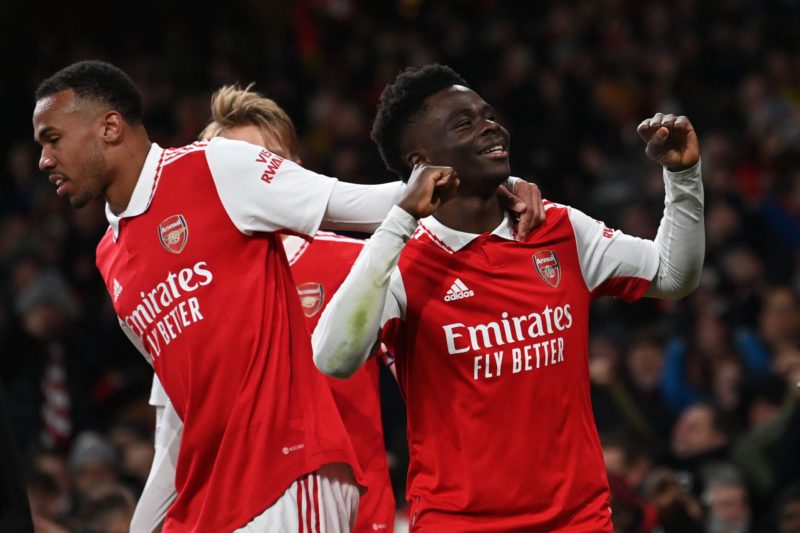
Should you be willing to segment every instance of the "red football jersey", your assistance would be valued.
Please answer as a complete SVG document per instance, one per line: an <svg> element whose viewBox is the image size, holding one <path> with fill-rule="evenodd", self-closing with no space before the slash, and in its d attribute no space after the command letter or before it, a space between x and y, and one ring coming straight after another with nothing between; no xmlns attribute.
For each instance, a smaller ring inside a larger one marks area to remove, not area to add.
<svg viewBox="0 0 800 533"><path fill-rule="evenodd" d="M184 425L176 472L177 498L167 515L164 531L220 532L239 528L270 506L296 478L334 462L351 464L360 483L360 467L324 377L314 368L309 337L287 260L277 230L282 228L312 236L317 229L335 181L309 172L266 151L245 143L217 139L167 151L153 144L126 212L117 217L107 212L111 226L97 248L97 262L119 317L150 354L154 369Z"/></svg>
<svg viewBox="0 0 800 533"><path fill-rule="evenodd" d="M382 425L379 382L380 357L373 357L349 379L343 380L326 376L343 421L350 436L363 472L367 491L360 499L354 533L384 531L392 533L394 524L395 502L388 470ZM364 241L349 238L326 232L318 232L311 243L297 237L286 237L284 244L303 310L310 331L314 330L322 312L347 275L364 246Z"/></svg>
<svg viewBox="0 0 800 533"><path fill-rule="evenodd" d="M588 322L591 299L604 293L631 300L641 297L657 269L658 257L642 251L650 244L613 231L576 210L546 202L547 220L524 242L515 241L507 220L491 234L473 235L449 229L432 217L425 218L404 248L387 297L383 337L395 357L398 382L407 403L410 460L407 494L413 530L438 531L524 532L541 531L612 532L608 484L590 400L588 366Z"/></svg>

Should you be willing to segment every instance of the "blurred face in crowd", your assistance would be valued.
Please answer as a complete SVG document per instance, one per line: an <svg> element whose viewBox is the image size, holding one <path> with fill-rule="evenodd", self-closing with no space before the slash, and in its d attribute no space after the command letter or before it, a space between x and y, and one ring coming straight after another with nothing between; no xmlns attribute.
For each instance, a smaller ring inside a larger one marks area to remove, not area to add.
<svg viewBox="0 0 800 533"><path fill-rule="evenodd" d="M780 513L779 530L780 533L796 533L800 531L800 500L796 500L788 502L784 505Z"/></svg>
<svg viewBox="0 0 800 533"><path fill-rule="evenodd" d="M708 531L712 533L748 533L750 521L750 508L745 488L741 485L711 485L707 491L707 501L709 508L709 518Z"/></svg>
<svg viewBox="0 0 800 533"><path fill-rule="evenodd" d="M712 378L712 387L715 400L720 406L731 409L737 406L739 401L739 392L738 388L742 377L742 367L738 360L733 358L722 358L715 363L713 367Z"/></svg>
<svg viewBox="0 0 800 533"><path fill-rule="evenodd" d="M774 366L776 374L785 379L792 385L800 383L800 344L786 343L779 346L776 350L774 358Z"/></svg>
<svg viewBox="0 0 800 533"><path fill-rule="evenodd" d="M425 100L426 108L408 130L410 163L414 165L417 153L421 161L434 165L451 166L455 169L461 181L460 190L467 192L472 188L477 191L494 191L498 185L507 179L510 173L509 152L509 132L496 121L494 111L477 93L463 86L455 85L430 96Z"/></svg>
<svg viewBox="0 0 800 533"><path fill-rule="evenodd" d="M770 291L766 298L760 314L760 327L762 335L768 342L773 343L800 338L800 308L797 297L789 287L779 287Z"/></svg>
<svg viewBox="0 0 800 533"><path fill-rule="evenodd" d="M600 336L594 337L590 340L589 370L591 382L596 385L609 385L617 379L617 372L620 355L618 346L612 341L605 337Z"/></svg>
<svg viewBox="0 0 800 533"><path fill-rule="evenodd" d="M104 119L105 114L100 106L77 99L73 90L68 89L43 98L36 103L33 118L34 138L42 147L39 163L39 168L48 174L49 180L57 189L57 194L68 199L74 207L83 207L97 196L104 193L108 185L109 175L103 149L103 140L107 125Z"/></svg>
<svg viewBox="0 0 800 533"><path fill-rule="evenodd" d="M656 389L660 383L663 371L663 354L661 350L658 346L650 344L640 344L633 347L629 354L627 361L628 369L631 380L638 389L645 391L650 391Z"/></svg>
<svg viewBox="0 0 800 533"><path fill-rule="evenodd" d="M624 478L627 473L627 463L624 449L617 446L608 446L604 445L602 450L607 473L614 476L622 477Z"/></svg>
<svg viewBox="0 0 800 533"><path fill-rule="evenodd" d="M676 458L681 459L692 457L719 447L726 443L726 436L714 427L712 408L706 405L694 405L686 409L680 417L673 429L672 442L672 451Z"/></svg>
<svg viewBox="0 0 800 533"><path fill-rule="evenodd" d="M37 340L48 341L58 338L65 330L69 322L67 315L61 309L54 305L47 303L38 305L24 313L22 320L23 327L27 333Z"/></svg>

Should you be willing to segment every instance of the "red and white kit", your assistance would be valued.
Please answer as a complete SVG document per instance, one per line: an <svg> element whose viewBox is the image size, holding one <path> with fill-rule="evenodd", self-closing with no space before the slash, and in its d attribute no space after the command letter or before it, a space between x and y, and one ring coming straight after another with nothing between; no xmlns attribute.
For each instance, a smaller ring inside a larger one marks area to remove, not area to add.
<svg viewBox="0 0 800 533"><path fill-rule="evenodd" d="M363 473L367 492L360 497L354 533L363 533L379 531L391 533L394 525L395 502L388 470L382 425L379 383L379 357L372 357L361 369L348 379L327 378L342 419L354 446ZM291 235L283 240L309 331L313 331L324 309L347 275L364 246L364 241L350 238L327 232L318 232L311 243Z"/></svg>
<svg viewBox="0 0 800 533"><path fill-rule="evenodd" d="M413 531L564 531L587 532L612 531L607 478L590 402L588 366L588 322L591 300L605 294L633 301L645 294L664 296L677 279L668 273L674 270L694 276L702 265L702 189L699 166L679 175L668 173L668 207L655 243L616 232L573 208L546 202L546 221L523 242L515 241L508 218L490 234L468 234L445 227L432 216L417 222L400 208L394 208L323 316L314 337L315 359L322 371L337 372L340 359L351 356L335 349L342 338L337 331L366 308L382 310L380 319L365 326L363 350L378 327L395 358L398 382L407 403L410 460L407 495ZM383 284L380 298L371 295Z"/></svg>
<svg viewBox="0 0 800 533"><path fill-rule="evenodd" d="M117 217L106 209L111 227L97 247L97 263L124 328L148 354L156 373L184 425L174 484L179 494L167 515L164 531L229 531L245 525L279 498L293 482L327 464L349 464L361 481L359 464L324 378L313 368L308 334L278 230L286 230L303 235L314 235L322 220L346 221L351 210L359 215L352 221L367 226L382 217L401 191L387 189L369 199L364 188L348 190L337 180L314 174L261 148L241 142L219 139L167 151L153 144L126 211Z"/></svg>

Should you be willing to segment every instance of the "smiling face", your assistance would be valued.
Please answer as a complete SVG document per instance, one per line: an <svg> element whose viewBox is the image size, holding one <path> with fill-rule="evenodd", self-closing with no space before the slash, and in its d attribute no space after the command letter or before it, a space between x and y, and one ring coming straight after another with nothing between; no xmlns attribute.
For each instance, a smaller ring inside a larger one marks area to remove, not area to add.
<svg viewBox="0 0 800 533"><path fill-rule="evenodd" d="M104 193L108 185L108 172L103 150L102 138L103 128L102 113L96 105L78 100L73 90L68 89L43 98L37 101L33 116L34 139L42 146L39 168L48 174L49 181L57 187L57 194L68 199L73 206L82 207L99 195Z"/></svg>
<svg viewBox="0 0 800 533"><path fill-rule="evenodd" d="M509 154L509 132L496 122L494 111L477 93L463 86L454 85L425 98L426 107L415 122L410 126L402 146L412 167L417 159L433 165L451 166L455 169L461 181L460 191L493 193L497 186L508 178L510 173Z"/></svg>

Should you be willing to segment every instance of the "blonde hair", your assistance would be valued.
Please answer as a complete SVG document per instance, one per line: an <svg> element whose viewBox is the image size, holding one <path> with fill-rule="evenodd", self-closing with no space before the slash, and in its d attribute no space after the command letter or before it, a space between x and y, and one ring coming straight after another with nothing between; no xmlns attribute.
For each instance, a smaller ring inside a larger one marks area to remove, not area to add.
<svg viewBox="0 0 800 533"><path fill-rule="evenodd" d="M273 100L251 90L255 83L250 83L246 88L241 89L237 86L227 85L220 88L211 97L211 121L199 135L199 140L205 140L218 136L226 129L241 126L253 125L268 131L277 138L287 150L287 157L292 158L296 157L297 143L297 137L294 125L287 113Z"/></svg>

